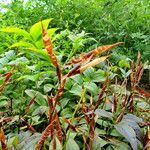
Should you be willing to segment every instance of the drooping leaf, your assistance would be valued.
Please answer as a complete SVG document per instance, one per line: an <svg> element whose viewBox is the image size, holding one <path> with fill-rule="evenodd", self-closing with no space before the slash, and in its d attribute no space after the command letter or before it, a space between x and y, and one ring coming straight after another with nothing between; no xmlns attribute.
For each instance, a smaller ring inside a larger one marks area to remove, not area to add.
<svg viewBox="0 0 150 150"><path fill-rule="evenodd" d="M29 47L31 48L25 48L22 50L30 52L34 52L40 55L37 56L41 57L39 56L43 56L43 58L44 58L48 61L50 61L49 58L48 54L43 50L34 48Z"/></svg>
<svg viewBox="0 0 150 150"><path fill-rule="evenodd" d="M138 144L138 142L136 138L136 134L133 128L132 128L128 125L122 122L118 123L120 124L115 125L116 130L121 134L123 135L121 136L124 136L129 143L130 143L133 149L133 150L137 150Z"/></svg>
<svg viewBox="0 0 150 150"><path fill-rule="evenodd" d="M26 31L22 29L15 27L6 27L8 28L0 29L0 31L11 33L15 33L19 35L21 35L30 40L31 40L31 38L30 34Z"/></svg>
<svg viewBox="0 0 150 150"><path fill-rule="evenodd" d="M143 138L143 136L141 132L141 130L138 124L136 124L138 123L133 120L127 119L122 118L124 119L121 121L125 124L126 124L132 128L132 130L133 128L135 132L138 139L142 142Z"/></svg>
<svg viewBox="0 0 150 150"><path fill-rule="evenodd" d="M123 119L127 119L137 122L135 123L139 123L143 121L142 118L140 118L132 114L128 114L124 116Z"/></svg>
<svg viewBox="0 0 150 150"><path fill-rule="evenodd" d="M36 47L32 44L28 42L22 41L15 43L8 48L21 47L25 47L34 48Z"/></svg>

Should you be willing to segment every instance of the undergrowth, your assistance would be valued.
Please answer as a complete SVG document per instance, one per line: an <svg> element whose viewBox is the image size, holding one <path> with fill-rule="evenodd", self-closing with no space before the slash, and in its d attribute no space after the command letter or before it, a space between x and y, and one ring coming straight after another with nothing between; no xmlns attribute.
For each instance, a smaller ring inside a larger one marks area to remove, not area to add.
<svg viewBox="0 0 150 150"><path fill-rule="evenodd" d="M113 66L108 59L112 55L108 55L99 57L98 55L104 53L117 46L125 43L119 42L114 44L101 46L97 47L91 51L74 56L79 47L77 43L81 40L85 41L81 34L78 38L74 36L70 37L78 41L72 44L74 51L71 51L69 58L62 58L62 53L54 50L53 43L57 39L57 35L53 36L57 28L47 29L51 19L47 19L37 23L31 27L29 32L22 29L9 27L0 30L6 32L12 32L24 36L20 41L10 46L11 50L2 55L1 72L0 76L1 80L0 93L1 91L0 100L1 115L0 124L1 129L0 131L1 149L5 150L9 149L24 150L34 149L38 150L42 149L59 150L63 149L68 150L72 149L77 150L81 149L88 150L94 150L101 149L110 150L131 149L135 150L142 149L148 149L150 140L149 136L150 132L149 128L150 124L150 111L149 107L150 101L150 93L140 87L140 82L143 72L147 65L142 63L140 53L138 53L137 61L128 60L119 62L119 66ZM17 52L17 58L15 55L15 49Z"/></svg>

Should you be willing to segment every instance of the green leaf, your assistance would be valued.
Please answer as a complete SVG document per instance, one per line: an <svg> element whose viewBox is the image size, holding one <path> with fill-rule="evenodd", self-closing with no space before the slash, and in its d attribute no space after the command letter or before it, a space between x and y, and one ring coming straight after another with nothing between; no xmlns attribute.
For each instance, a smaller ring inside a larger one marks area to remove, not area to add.
<svg viewBox="0 0 150 150"><path fill-rule="evenodd" d="M92 82L85 82L84 85L85 88L91 92L95 94L98 94L99 92L99 90L96 84Z"/></svg>
<svg viewBox="0 0 150 150"><path fill-rule="evenodd" d="M17 33L15 34L21 35L30 40L31 40L31 38L30 34L26 31L22 29L15 27L8 27L6 28L0 29L0 31L4 32L13 33Z"/></svg>
<svg viewBox="0 0 150 150"><path fill-rule="evenodd" d="M35 110L32 114L33 116L37 115L41 115L47 112L48 111L48 107L46 106L40 106L36 109Z"/></svg>
<svg viewBox="0 0 150 150"><path fill-rule="evenodd" d="M8 148L10 148L11 150L12 147L17 145L19 141L18 142L18 137L16 136L12 136L14 137L8 138L8 143L7 141Z"/></svg>
<svg viewBox="0 0 150 150"><path fill-rule="evenodd" d="M40 35L41 37L42 31L41 21L33 25L30 29L30 33L34 40L35 41L37 41L39 38ZM52 19L52 18L44 20L43 19L42 24L45 29L47 29L49 24Z"/></svg>
<svg viewBox="0 0 150 150"><path fill-rule="evenodd" d="M51 37L55 34L54 33L60 28L51 28L47 30L48 35Z"/></svg>
<svg viewBox="0 0 150 150"><path fill-rule="evenodd" d="M101 150L102 147L109 143L110 142L107 142L101 138L100 137L96 137L93 142L93 146L92 150Z"/></svg>
<svg viewBox="0 0 150 150"><path fill-rule="evenodd" d="M21 47L30 47L33 48L31 47L35 48L36 47L32 44L27 42L21 41L16 43L15 43L8 48Z"/></svg>
<svg viewBox="0 0 150 150"><path fill-rule="evenodd" d="M46 102L47 97L40 93L40 92L28 89L24 91L26 92L25 93L31 98L34 98L32 97L36 96L36 102L41 106L43 106L47 105L47 100Z"/></svg>
<svg viewBox="0 0 150 150"><path fill-rule="evenodd" d="M70 91L70 93L74 93L72 94L80 96L81 94L82 89L81 86L80 86L76 84L75 84Z"/></svg>
<svg viewBox="0 0 150 150"><path fill-rule="evenodd" d="M103 117L112 118L113 116L113 114L103 109L96 109L95 112L95 114L100 115L98 116Z"/></svg>
<svg viewBox="0 0 150 150"><path fill-rule="evenodd" d="M44 87L44 92L46 93L50 91L51 91L51 90L54 86L51 84L45 84Z"/></svg>
<svg viewBox="0 0 150 150"><path fill-rule="evenodd" d="M135 123L139 123L143 121L143 119L136 116L132 114L128 114L124 116L123 119L127 119L137 122Z"/></svg>
<svg viewBox="0 0 150 150"><path fill-rule="evenodd" d="M72 116L72 109L70 108L64 108L61 112L61 116L65 117L66 118L71 118Z"/></svg>
<svg viewBox="0 0 150 150"><path fill-rule="evenodd" d="M90 80L91 79L93 78L94 72L94 68L89 68L87 69L83 72L83 73L86 78Z"/></svg>
<svg viewBox="0 0 150 150"><path fill-rule="evenodd" d="M120 124L115 125L116 130L126 138L126 139L131 145L133 149L133 150L137 150L137 143L136 134L134 130L132 129L134 128L132 128L128 125L123 122L118 123Z"/></svg>
<svg viewBox="0 0 150 150"><path fill-rule="evenodd" d="M7 106L8 104L7 100L4 100L0 101L0 108Z"/></svg>
<svg viewBox="0 0 150 150"><path fill-rule="evenodd" d="M60 100L61 107L64 108L68 103L70 99L68 98L64 98Z"/></svg>
<svg viewBox="0 0 150 150"><path fill-rule="evenodd" d="M119 63L119 67L125 67L130 68L130 64L128 60L122 59L124 60L120 60Z"/></svg>
<svg viewBox="0 0 150 150"><path fill-rule="evenodd" d="M40 49L32 48L25 48L27 49L23 49L29 52L34 52L38 54L41 54L39 55L37 56L41 56L45 59L50 62L50 61L49 57L46 51Z"/></svg>
<svg viewBox="0 0 150 150"><path fill-rule="evenodd" d="M74 81L80 85L82 85L83 81L82 76L81 74L76 74L78 75L75 75L71 77Z"/></svg>
<svg viewBox="0 0 150 150"><path fill-rule="evenodd" d="M71 139L71 138L67 141L66 148L65 150L80 150L79 146L78 145L74 140L75 139Z"/></svg>

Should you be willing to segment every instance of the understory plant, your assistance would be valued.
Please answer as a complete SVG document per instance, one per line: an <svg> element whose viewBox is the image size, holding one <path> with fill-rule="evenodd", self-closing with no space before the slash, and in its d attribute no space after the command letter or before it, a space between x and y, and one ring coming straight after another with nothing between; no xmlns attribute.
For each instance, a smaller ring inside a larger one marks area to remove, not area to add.
<svg viewBox="0 0 150 150"><path fill-rule="evenodd" d="M2 116L0 120L1 126L0 135L1 145L1 149L5 150L10 149L14 149L18 150L22 149L26 150L33 149L38 150L42 149L59 150L63 149L68 150L72 149L77 150L81 149L90 150L104 149L109 150L131 149L135 150L142 149L148 149L150 140L149 135L149 127L150 123L149 116L149 102L150 94L139 86L140 81L144 70L144 66L140 60L140 54L138 54L138 58L136 63L132 62L131 69L121 82L118 82L117 75L114 75L108 64L106 64L109 55L100 57L97 56L124 42L122 42L98 47L91 51L84 53L72 58L61 66L58 60L58 56L55 54L52 42L44 25L44 21L37 23L39 32L34 35L43 40L45 49L40 49L37 51L36 46L37 40L32 43L32 47L29 49L35 50L40 55L46 56L46 61L52 64L53 68L45 67L52 70L45 72L38 79L40 80L35 82L36 86L29 82L29 87L34 89L24 89L26 94L31 98L26 104L21 112L16 112L13 108L13 102L14 98L9 96L9 102L4 105L10 109L10 111L5 110L0 112ZM8 83L21 82L23 78L15 78L13 82L10 77L15 76L18 66L10 64L10 71L0 74L1 79L3 79L2 85L0 86L1 98L3 102L7 102L7 98L5 89L9 89L12 85ZM35 90L41 87L44 83L44 93ZM28 97L23 94L21 96L23 100ZM30 34L29 38L33 36L30 29ZM34 79L30 76L30 81L34 81ZM40 67L41 71L44 69ZM53 75L48 76L49 73ZM128 88L129 85L130 91Z"/></svg>

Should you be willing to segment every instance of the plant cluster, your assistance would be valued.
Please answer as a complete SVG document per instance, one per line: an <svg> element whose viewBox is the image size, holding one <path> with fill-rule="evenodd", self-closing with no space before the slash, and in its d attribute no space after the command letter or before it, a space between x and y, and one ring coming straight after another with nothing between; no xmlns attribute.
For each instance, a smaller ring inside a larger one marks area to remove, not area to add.
<svg viewBox="0 0 150 150"><path fill-rule="evenodd" d="M87 40L81 35L71 37L77 41L72 45L75 50L70 53L69 57L65 62L61 52L55 50L53 43L60 46L57 42L57 38L64 34L53 35L57 28L47 29L51 19L46 19L35 24L30 28L30 32L17 28L8 27L0 30L4 32L11 32L22 35L21 41L10 46L11 50L2 55L0 66L1 68L0 80L1 84L0 89L1 94L0 97L1 100L0 105L1 110L0 113L1 117L0 122L0 137L1 145L0 149L5 150L9 149L24 150L34 149L38 150L43 149L61 150L62 149L68 150L72 149L77 150L81 149L92 150L102 149L110 150L131 149L135 150L142 149L148 149L150 140L149 136L150 132L149 128L150 124L150 112L149 108L150 93L140 87L140 82L144 69L147 65L142 63L140 53L138 55L137 62L120 61L118 67L111 64L108 60L109 55L100 57L98 55L105 52L118 45L123 44L123 42L98 47L93 50L86 53L82 53L74 58L73 56L79 48L77 44L80 40L84 43ZM75 45L77 45L77 50Z"/></svg>

